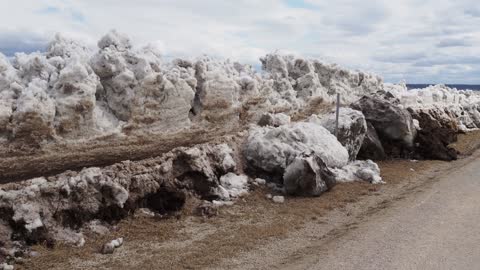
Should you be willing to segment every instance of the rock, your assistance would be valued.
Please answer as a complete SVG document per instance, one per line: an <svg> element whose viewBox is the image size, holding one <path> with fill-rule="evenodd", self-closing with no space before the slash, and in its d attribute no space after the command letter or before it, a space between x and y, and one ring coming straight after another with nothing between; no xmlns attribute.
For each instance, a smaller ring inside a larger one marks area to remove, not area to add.
<svg viewBox="0 0 480 270"><path fill-rule="evenodd" d="M280 126L289 124L291 120L289 116L283 113L274 114L268 113L264 113L266 114L263 114L258 123L258 125L264 127L264 126L268 126L279 127Z"/></svg>
<svg viewBox="0 0 480 270"><path fill-rule="evenodd" d="M371 123L367 122L367 132L361 147L357 156L358 159L362 159L364 160L368 159L377 160L384 160L386 157L385 151L374 127Z"/></svg>
<svg viewBox="0 0 480 270"><path fill-rule="evenodd" d="M104 244L101 250L101 253L104 254L113 254L115 249L115 247L113 243L109 242L109 243Z"/></svg>
<svg viewBox="0 0 480 270"><path fill-rule="evenodd" d="M373 125L387 154L396 157L402 157L410 155L413 150L415 135L416 137L416 130L411 116L409 112L398 104L398 100L391 98L388 94L385 96L378 95L374 96L365 96L351 106L357 110L359 110L363 113L367 121Z"/></svg>
<svg viewBox="0 0 480 270"><path fill-rule="evenodd" d="M123 238L120 238L116 239L111 241L111 242L104 244L101 250L101 253L104 254L113 254L115 250L116 249L123 245Z"/></svg>
<svg viewBox="0 0 480 270"><path fill-rule="evenodd" d="M115 248L117 248L123 245L124 241L124 239L123 238L119 238L117 239L116 239L111 242Z"/></svg>
<svg viewBox="0 0 480 270"><path fill-rule="evenodd" d="M311 155L304 155L296 158L286 169L283 179L286 193L290 195L311 196L318 196L332 188L335 184L335 180L333 175L319 156Z"/></svg>
<svg viewBox="0 0 480 270"><path fill-rule="evenodd" d="M285 202L285 200L284 196L273 196L272 200L274 203L278 203L281 204Z"/></svg>
<svg viewBox="0 0 480 270"><path fill-rule="evenodd" d="M332 169L334 175L337 182L342 182L365 181L374 184L384 183L380 175L380 169L377 164L370 160L364 161L355 161L350 163L342 168L338 168Z"/></svg>
<svg viewBox="0 0 480 270"><path fill-rule="evenodd" d="M348 108L340 108L339 112L338 133L337 140L346 148L349 153L350 161L355 160L360 149L367 132L367 124L364 115L359 111ZM314 115L310 117L309 121L318 123L335 135L336 121L336 112L333 112L324 116L319 119Z"/></svg>
<svg viewBox="0 0 480 270"><path fill-rule="evenodd" d="M347 151L329 131L319 125L312 123L299 122L288 125L275 128L271 127L257 128L252 130L246 144L244 151L245 157L248 163L248 170L254 175L281 183L286 167L295 160L295 158L304 153L312 153L320 157L328 167L342 167L347 164L349 156Z"/></svg>
<svg viewBox="0 0 480 270"><path fill-rule="evenodd" d="M268 199L272 199L274 197L270 194L267 194L265 197Z"/></svg>
<svg viewBox="0 0 480 270"><path fill-rule="evenodd" d="M421 158L445 160L448 161L457 159L457 151L449 146L449 145L457 140L458 127L454 121L450 118L446 117L443 113L433 109L428 110L418 109L417 110L409 109L413 117L418 120L421 128L418 132L415 142L416 147L415 148L416 152Z"/></svg>

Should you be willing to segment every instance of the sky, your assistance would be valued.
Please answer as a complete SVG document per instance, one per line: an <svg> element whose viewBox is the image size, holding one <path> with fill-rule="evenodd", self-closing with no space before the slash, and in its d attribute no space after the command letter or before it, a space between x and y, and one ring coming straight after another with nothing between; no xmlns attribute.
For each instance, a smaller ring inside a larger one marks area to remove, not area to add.
<svg viewBox="0 0 480 270"><path fill-rule="evenodd" d="M16 52L31 52L43 49L57 32L93 47L104 34L113 29L128 35L136 46L152 44L158 47L166 58L181 57L194 57L206 54L220 58L228 58L258 67L260 57L271 52L292 54L338 64L345 67L375 73L383 77L385 81L396 83L404 80L408 83L447 83L480 84L480 5L476 0L265 0L31 0L0 0L0 52L10 57Z"/></svg>

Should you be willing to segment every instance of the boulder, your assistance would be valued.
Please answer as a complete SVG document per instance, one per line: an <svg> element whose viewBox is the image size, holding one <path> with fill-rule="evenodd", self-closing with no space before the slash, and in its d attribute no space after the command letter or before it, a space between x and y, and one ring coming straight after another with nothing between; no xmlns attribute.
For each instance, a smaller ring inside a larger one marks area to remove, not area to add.
<svg viewBox="0 0 480 270"><path fill-rule="evenodd" d="M347 149L351 161L355 160L365 138L367 131L367 124L364 115L359 111L348 108L341 108L339 114L338 133L337 138L342 145ZM315 121L315 116L311 117L310 121L319 123L333 134L335 134L336 122L336 113L333 112Z"/></svg>
<svg viewBox="0 0 480 270"><path fill-rule="evenodd" d="M398 100L388 95L382 96L380 93L379 95L369 96L365 96L353 104L352 103L352 108L359 110L363 113L367 121L373 125L387 154L396 157L405 157L410 155L413 150L415 135L416 137L416 130L410 113L400 105Z"/></svg>
<svg viewBox="0 0 480 270"><path fill-rule="evenodd" d="M362 159L381 160L385 159L386 157L385 151L379 138L377 132L374 127L370 122L367 122L367 132L357 156L358 159Z"/></svg>
<svg viewBox="0 0 480 270"><path fill-rule="evenodd" d="M344 167L348 162L349 156L347 151L330 132L318 124L302 122L298 122L292 124L279 127L270 127L256 128L251 131L244 150L244 154L246 159L249 172L254 175L266 179L281 182L286 168L299 156L305 153L313 153L321 158L328 167Z"/></svg>
<svg viewBox="0 0 480 270"><path fill-rule="evenodd" d="M318 196L332 188L335 184L335 178L333 174L319 156L314 155L302 155L296 158L287 168L283 177L285 192L290 195L311 196Z"/></svg>

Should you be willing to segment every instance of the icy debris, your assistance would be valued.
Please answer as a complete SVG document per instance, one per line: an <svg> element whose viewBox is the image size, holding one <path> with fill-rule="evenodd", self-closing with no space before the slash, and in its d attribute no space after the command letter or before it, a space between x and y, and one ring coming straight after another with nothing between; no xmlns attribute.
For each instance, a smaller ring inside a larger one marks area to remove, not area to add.
<svg viewBox="0 0 480 270"><path fill-rule="evenodd" d="M313 153L317 155L330 167L342 167L347 164L349 156L347 151L328 130L319 125L311 123L300 122L275 128L271 127L255 128L250 132L244 153L251 170L256 171L259 175L266 174L271 178L281 179L286 168L295 158L303 153Z"/></svg>
<svg viewBox="0 0 480 270"><path fill-rule="evenodd" d="M220 178L220 185L218 188L219 197L225 200L228 200L242 196L248 193L248 177L245 175L237 175L233 173L228 173Z"/></svg>
<svg viewBox="0 0 480 270"><path fill-rule="evenodd" d="M369 182L373 184L377 184L384 183L380 175L380 169L377 164L370 160L364 161L355 161L350 163L342 168L335 168L331 170L334 174L337 182L343 182L364 181Z"/></svg>
<svg viewBox="0 0 480 270"><path fill-rule="evenodd" d="M123 245L124 241L123 238L119 238L114 240L113 240L110 242L103 245L101 252L103 254L113 254L113 253L115 250L116 249Z"/></svg>
<svg viewBox="0 0 480 270"><path fill-rule="evenodd" d="M285 197L283 196L273 196L272 201L275 203L281 204L285 202Z"/></svg>

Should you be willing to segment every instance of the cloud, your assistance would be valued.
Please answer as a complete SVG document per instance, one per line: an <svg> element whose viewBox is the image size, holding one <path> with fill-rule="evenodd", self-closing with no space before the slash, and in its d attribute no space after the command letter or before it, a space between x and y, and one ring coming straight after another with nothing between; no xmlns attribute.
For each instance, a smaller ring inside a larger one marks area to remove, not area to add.
<svg viewBox="0 0 480 270"><path fill-rule="evenodd" d="M99 38L109 30L116 29L129 35L137 46L151 42L162 44L163 52L168 58L176 56L192 57L204 54L241 61L253 65L258 65L258 58L268 52L277 50L299 54L308 57L318 57L325 61L338 63L346 67L374 72L384 77L386 81L396 82L401 79L418 82L433 82L456 83L475 80L480 84L480 76L472 78L477 73L476 55L480 55L480 11L476 0L400 0L396 1L378 0L361 1L355 0L326 1L322 0L239 0L235 1L215 0L204 1L192 0L138 0L133 2L124 0L43 0L18 0L9 4L8 10L0 18L0 51L11 54L15 51L33 51L41 48L58 31L94 46Z"/></svg>
<svg viewBox="0 0 480 270"><path fill-rule="evenodd" d="M436 46L440 48L453 47L469 47L473 45L467 38L452 38L450 39L445 39L440 41Z"/></svg>
<svg viewBox="0 0 480 270"><path fill-rule="evenodd" d="M17 52L22 52L29 53L39 51L43 51L46 49L49 39L44 36L40 34L26 31L0 32L0 52L9 57L13 56Z"/></svg>

